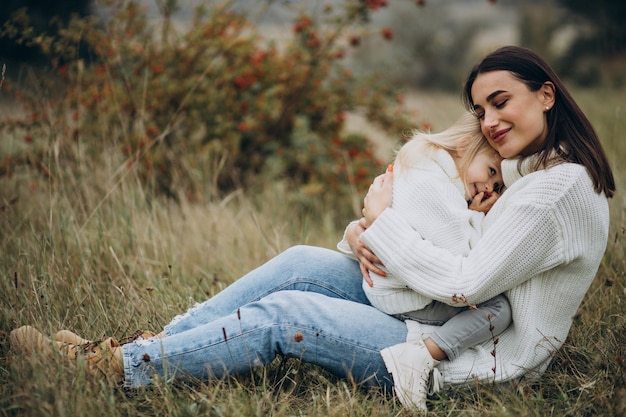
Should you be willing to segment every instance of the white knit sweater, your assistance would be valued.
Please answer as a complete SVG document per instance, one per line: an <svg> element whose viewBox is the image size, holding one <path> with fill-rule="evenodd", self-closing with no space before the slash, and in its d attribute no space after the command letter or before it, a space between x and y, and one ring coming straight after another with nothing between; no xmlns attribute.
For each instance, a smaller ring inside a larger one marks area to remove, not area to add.
<svg viewBox="0 0 626 417"><path fill-rule="evenodd" d="M437 149L430 158L425 156L417 161L411 168L404 170L395 167L392 202L392 206L397 214L403 218L407 227L418 232L420 236L439 247L446 248L454 255L466 255L481 236L481 224L485 214L469 209L464 197L465 193L464 184L460 178L454 161L448 152L442 149ZM404 313L422 309L433 300L413 290L410 286L410 282L405 282L390 271L386 271L388 276L382 277L374 273L370 274L373 284L372 288L363 280L363 289L373 306L388 314ZM338 250L348 255L353 256L345 236L337 245Z"/></svg>
<svg viewBox="0 0 626 417"><path fill-rule="evenodd" d="M523 375L540 375L550 363L552 353L562 345L567 336L574 316L598 268L606 247L609 224L608 202L604 194L597 194L585 168L581 165L566 163L528 174L516 180L516 161L503 161L503 173L508 187L483 221L483 236L467 255L452 254L449 250L434 245L410 227L405 215L393 207L387 208L361 236L390 272L427 297L453 305L452 296L465 296L468 303L476 304L502 293L506 294L512 306L513 323L499 338L495 358L489 353L495 348L491 340L470 349L453 361L442 361L439 367L446 383L462 383L474 378L501 381L517 378ZM433 327L408 320L409 340L422 339L433 331Z"/></svg>

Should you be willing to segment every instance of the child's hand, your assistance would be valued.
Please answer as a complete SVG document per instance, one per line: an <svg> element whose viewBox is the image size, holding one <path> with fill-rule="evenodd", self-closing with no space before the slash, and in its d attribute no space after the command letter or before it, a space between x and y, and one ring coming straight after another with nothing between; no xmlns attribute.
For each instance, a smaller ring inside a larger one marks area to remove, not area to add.
<svg viewBox="0 0 626 417"><path fill-rule="evenodd" d="M472 200L469 205L469 209L487 214L488 212L498 199L501 196L495 192L489 193L485 192L481 192L476 194Z"/></svg>

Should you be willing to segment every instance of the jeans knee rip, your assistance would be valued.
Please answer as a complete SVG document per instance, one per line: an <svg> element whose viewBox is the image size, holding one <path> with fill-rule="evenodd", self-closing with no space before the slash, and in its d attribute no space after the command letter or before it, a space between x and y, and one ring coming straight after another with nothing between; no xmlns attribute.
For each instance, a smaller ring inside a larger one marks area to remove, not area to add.
<svg viewBox="0 0 626 417"><path fill-rule="evenodd" d="M200 303L196 302L193 307L189 308L186 312L175 316L170 322L166 327L170 327L176 324L185 318L189 316L200 307Z"/></svg>

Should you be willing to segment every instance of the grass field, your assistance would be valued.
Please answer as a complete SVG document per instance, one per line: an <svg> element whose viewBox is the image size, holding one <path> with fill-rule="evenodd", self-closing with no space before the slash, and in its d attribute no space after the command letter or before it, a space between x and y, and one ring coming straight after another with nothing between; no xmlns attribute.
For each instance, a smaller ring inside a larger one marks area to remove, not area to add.
<svg viewBox="0 0 626 417"><path fill-rule="evenodd" d="M16 356L8 347L8 333L15 327L29 323L49 333L65 327L93 339L105 334L121 338L140 328L158 330L176 314L219 291L242 274L290 246L301 243L333 248L343 229L330 207L314 207L304 211L276 183L254 192L236 192L218 201L196 204L147 197L137 179L119 170L121 159L113 152L103 155L99 166L80 166L81 178L51 156L50 165L56 181L46 180L24 172L0 181L0 416L409 416L398 403L295 360L280 361L243 377L216 382L160 383L144 389L125 391L94 382L61 361ZM618 193L611 201L611 230L605 258L575 320L568 339L541 381L497 386L482 384L451 388L432 401L433 416L626 416L626 196L625 139L626 124L625 91L575 91L575 96L596 127L608 151L617 180ZM440 130L460 114L458 98L426 93L414 102L422 116Z"/></svg>

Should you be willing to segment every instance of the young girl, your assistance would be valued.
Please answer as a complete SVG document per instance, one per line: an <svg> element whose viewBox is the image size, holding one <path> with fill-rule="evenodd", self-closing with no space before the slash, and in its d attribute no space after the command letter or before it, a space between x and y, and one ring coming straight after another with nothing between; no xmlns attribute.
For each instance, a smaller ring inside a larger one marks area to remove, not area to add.
<svg viewBox="0 0 626 417"><path fill-rule="evenodd" d="M481 236L481 226L484 216L495 202L503 188L501 165L502 158L489 144L480 131L480 126L476 117L468 112L443 132L432 134L418 131L399 151L393 169L396 175L393 194L393 207L401 212L411 227L420 232L422 237L437 246L448 248L453 254L465 255ZM410 285L386 271L385 277L375 273L370 275L371 283L363 281L363 288L373 306L388 314L402 314L425 308L432 300L411 289ZM337 246L340 251L350 256L354 255L344 236Z"/></svg>

